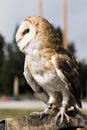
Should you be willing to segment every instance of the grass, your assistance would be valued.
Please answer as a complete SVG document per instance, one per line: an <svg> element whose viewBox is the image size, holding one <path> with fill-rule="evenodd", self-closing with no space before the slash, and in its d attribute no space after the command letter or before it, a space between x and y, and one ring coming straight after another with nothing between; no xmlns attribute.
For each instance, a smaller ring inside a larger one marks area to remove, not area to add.
<svg viewBox="0 0 87 130"><path fill-rule="evenodd" d="M2 120L8 118L20 117L21 116L30 114L32 111L42 111L40 110L36 110L22 109L0 109L0 120Z"/></svg>
<svg viewBox="0 0 87 130"><path fill-rule="evenodd" d="M82 110L83 113L87 115L87 110Z"/></svg>
<svg viewBox="0 0 87 130"><path fill-rule="evenodd" d="M41 111L41 108L40 110L38 109L39 110L27 109L0 109L0 120L12 117L13 119L13 117L17 117L30 114L31 112L36 111ZM83 113L87 115L87 110L82 110Z"/></svg>

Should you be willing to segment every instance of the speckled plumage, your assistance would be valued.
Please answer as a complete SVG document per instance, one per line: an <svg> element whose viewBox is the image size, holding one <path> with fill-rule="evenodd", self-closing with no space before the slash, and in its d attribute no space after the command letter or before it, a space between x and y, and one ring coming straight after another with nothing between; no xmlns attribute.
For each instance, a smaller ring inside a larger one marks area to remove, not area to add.
<svg viewBox="0 0 87 130"><path fill-rule="evenodd" d="M63 116L66 116L65 111L66 106L75 106L76 104L80 107L81 107L80 96L81 91L80 89L80 85L78 69L77 63L75 59L69 52L59 45L59 39L58 34L56 34L55 30L49 22L45 19L37 16L35 17L31 17L25 18L17 32L16 37L17 44L19 47L21 51L25 53L25 58L24 75L28 83L39 98L45 102L47 104L56 104L56 106L61 106L60 112L57 115L56 120L61 114L61 123L63 120Z"/></svg>

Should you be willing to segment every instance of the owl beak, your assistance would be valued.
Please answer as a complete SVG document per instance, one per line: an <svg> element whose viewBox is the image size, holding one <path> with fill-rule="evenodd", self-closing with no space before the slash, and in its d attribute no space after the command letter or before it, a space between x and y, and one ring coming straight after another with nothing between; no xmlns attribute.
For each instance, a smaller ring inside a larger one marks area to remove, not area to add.
<svg viewBox="0 0 87 130"><path fill-rule="evenodd" d="M19 43L22 39L21 37L20 39L16 39L16 42Z"/></svg>
<svg viewBox="0 0 87 130"><path fill-rule="evenodd" d="M16 34L16 37L15 38L18 45L22 39L22 35L20 35L19 30Z"/></svg>

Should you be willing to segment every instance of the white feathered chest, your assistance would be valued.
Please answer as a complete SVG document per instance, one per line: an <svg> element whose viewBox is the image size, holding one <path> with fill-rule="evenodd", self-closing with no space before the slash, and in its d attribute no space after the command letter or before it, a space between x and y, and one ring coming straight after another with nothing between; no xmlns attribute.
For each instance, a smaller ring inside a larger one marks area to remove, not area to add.
<svg viewBox="0 0 87 130"><path fill-rule="evenodd" d="M46 57L41 55L42 53L39 49L39 44L37 41L36 43L35 42L33 47L33 44L30 44L28 49L27 47L27 52L28 52L25 59L28 67L31 74L35 80L41 87L45 88L45 90L60 91L60 88L61 90L63 85L64 87L64 85L60 79L58 77L54 67L51 60L51 56L50 59L48 55L48 58L46 55ZM36 46L34 45L36 44Z"/></svg>

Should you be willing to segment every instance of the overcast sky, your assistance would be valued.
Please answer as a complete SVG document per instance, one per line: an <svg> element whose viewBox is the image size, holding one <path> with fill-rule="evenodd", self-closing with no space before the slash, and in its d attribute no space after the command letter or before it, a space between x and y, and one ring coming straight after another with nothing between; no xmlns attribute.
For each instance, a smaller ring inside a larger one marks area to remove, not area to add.
<svg viewBox="0 0 87 130"><path fill-rule="evenodd" d="M79 59L84 59L84 57L87 61L87 0L67 0L67 22L68 40L70 42L74 42L76 47L77 53L78 60ZM38 15L38 0L0 0L0 32L5 38L6 42L11 42L13 37L14 32L16 25L21 23L21 22L25 17L34 15ZM54 26L58 27L58 26L62 28L62 0L43 0L43 17L44 17L50 21Z"/></svg>

